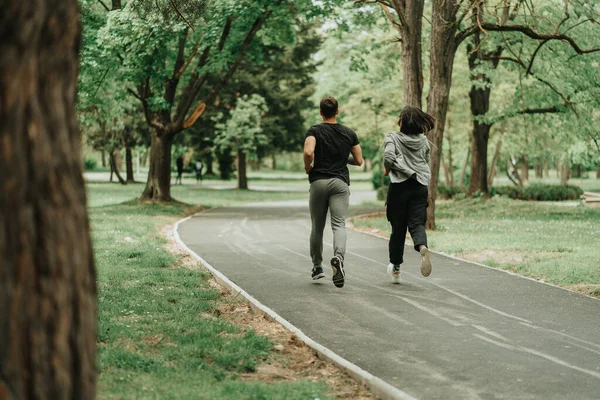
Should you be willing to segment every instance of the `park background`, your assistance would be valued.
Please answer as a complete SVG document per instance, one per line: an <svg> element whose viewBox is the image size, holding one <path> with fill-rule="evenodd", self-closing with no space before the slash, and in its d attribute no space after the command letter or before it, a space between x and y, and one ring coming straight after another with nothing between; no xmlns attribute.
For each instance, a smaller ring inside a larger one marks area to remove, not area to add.
<svg viewBox="0 0 600 400"><path fill-rule="evenodd" d="M337 1L79 0L82 36L76 112L82 135L83 164L98 289L97 359L99 398L225 398L238 399L371 398L370 394L339 371L319 360L292 337L252 315L247 305L226 297L205 272L176 249L169 234L176 219L210 208L253 203L307 201L308 185L303 169L301 149L307 127L320 122L317 103L328 94L340 102L340 122L357 131L366 160L364 168L351 167L352 193L358 204L382 207L386 183L382 175L380 147L387 133L396 129L399 111L408 104L424 108L438 120L431 133L433 178L429 224L432 249L595 296L600 296L599 250L600 210L581 200L583 192L600 192L600 6L593 1L525 0ZM390 230L382 215L352 219L355 228L384 235ZM177 157L184 156L185 170L182 185L174 185ZM203 181L197 182L192 166L200 159L204 164Z"/></svg>

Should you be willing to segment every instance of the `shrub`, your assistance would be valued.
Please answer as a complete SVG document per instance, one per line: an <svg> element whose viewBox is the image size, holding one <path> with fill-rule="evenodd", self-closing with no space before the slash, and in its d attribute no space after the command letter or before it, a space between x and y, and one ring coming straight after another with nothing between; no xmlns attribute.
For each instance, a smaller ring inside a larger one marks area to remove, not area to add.
<svg viewBox="0 0 600 400"><path fill-rule="evenodd" d="M464 187L453 186L449 186L442 184L438 184L437 192L439 200L440 199L445 199L443 200L453 199L457 194L462 193L466 193L466 188Z"/></svg>
<svg viewBox="0 0 600 400"><path fill-rule="evenodd" d="M85 158L84 161L84 168L86 171L90 171L95 170L97 166L97 162L95 159L89 158Z"/></svg>
<svg viewBox="0 0 600 400"><path fill-rule="evenodd" d="M373 171L372 176L372 181L373 187L376 191L377 190L382 186L382 172L379 168L375 168ZM385 176L387 177L384 177L384 187L386 188L390 185L390 180L389 176Z"/></svg>
<svg viewBox="0 0 600 400"><path fill-rule="evenodd" d="M553 185L547 184L535 183L525 187L507 186L495 187L490 190L490 195L499 195L508 197L514 199L533 201L552 201L577 200L583 194L583 190L579 187L570 185Z"/></svg>

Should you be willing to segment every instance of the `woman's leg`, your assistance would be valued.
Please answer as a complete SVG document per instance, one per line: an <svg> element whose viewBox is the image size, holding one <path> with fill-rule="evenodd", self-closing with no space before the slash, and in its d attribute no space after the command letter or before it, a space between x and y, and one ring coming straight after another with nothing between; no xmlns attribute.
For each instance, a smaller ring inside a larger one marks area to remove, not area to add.
<svg viewBox="0 0 600 400"><path fill-rule="evenodd" d="M407 218L408 224L408 229L411 235L414 245L416 251L419 251L421 246L427 247L427 237L425 229L425 225L427 218L428 192L427 186L422 185L415 181L413 181L410 190L410 200L407 208L408 214Z"/></svg>
<svg viewBox="0 0 600 400"><path fill-rule="evenodd" d="M407 214L408 192L405 188L407 183L392 183L388 189L387 206L386 215L392 227L392 231L389 243L389 254L390 264L399 265L403 263L403 257L406 237L407 225Z"/></svg>

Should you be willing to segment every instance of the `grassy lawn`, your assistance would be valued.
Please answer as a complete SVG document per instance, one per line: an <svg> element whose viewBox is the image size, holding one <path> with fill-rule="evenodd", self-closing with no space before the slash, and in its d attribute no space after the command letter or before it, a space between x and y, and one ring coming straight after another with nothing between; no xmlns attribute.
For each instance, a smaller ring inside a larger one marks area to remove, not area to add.
<svg viewBox="0 0 600 400"><path fill-rule="evenodd" d="M166 249L167 242L159 228L178 219L191 210L181 206L136 205L132 202L118 204L141 193L142 185L88 184L88 191L91 201L90 214L97 271L99 295L98 362L100 371L98 393L100 399L322 399L338 397L337 392L326 381L334 377L335 371L329 375L314 371L333 367L316 366L322 361L310 361L313 370L285 379L279 378L281 368L293 363L281 352L272 351L276 342L224 317L221 310L231 308L237 316L239 306L210 285L210 278L193 263L185 263L182 256L174 254ZM249 192L242 195L233 191L204 191L186 187L174 190L176 198L214 205L232 204L242 201L255 201L265 195ZM268 366L266 375L256 374L266 362ZM268 193L271 198L286 197L279 193ZM357 384L347 381L340 386L347 388ZM313 356L306 348L303 360ZM338 376L338 382L344 382L345 378Z"/></svg>
<svg viewBox="0 0 600 400"><path fill-rule="evenodd" d="M440 201L436 204L438 231L429 232L430 245L432 249L546 281L555 284L571 288L600 297L600 269L598 265L600 258L600 209L594 209L536 202L528 202L499 198L486 201L476 200ZM379 229L384 232L389 232L390 227L385 217L370 219L355 219L355 225Z"/></svg>

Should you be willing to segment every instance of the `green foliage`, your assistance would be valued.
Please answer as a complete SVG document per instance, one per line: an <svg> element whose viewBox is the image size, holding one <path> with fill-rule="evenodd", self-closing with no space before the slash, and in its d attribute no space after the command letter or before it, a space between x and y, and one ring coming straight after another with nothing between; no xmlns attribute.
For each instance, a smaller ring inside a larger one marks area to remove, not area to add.
<svg viewBox="0 0 600 400"><path fill-rule="evenodd" d="M90 158L85 158L84 161L84 169L87 171L91 171L96 169L97 165L98 164L96 159Z"/></svg>
<svg viewBox="0 0 600 400"><path fill-rule="evenodd" d="M250 96L246 95L239 98L236 104L236 108L231 111L229 119L216 125L217 134L214 143L217 149L223 152L229 150L236 152L240 151L255 156L257 148L268 145L268 138L264 133L261 125L263 117L268 111L265 99L261 95L254 94Z"/></svg>
<svg viewBox="0 0 600 400"><path fill-rule="evenodd" d="M578 200L583 193L583 191L580 187L569 185L556 185L537 183L533 183L524 187L509 186L503 187L495 187L490 190L490 195L499 195L509 197L513 199L535 201L553 201L574 200Z"/></svg>
<svg viewBox="0 0 600 400"><path fill-rule="evenodd" d="M374 189L376 190L382 187L386 188L390 185L390 180L389 176L382 176L383 174L381 170L381 168L374 168L372 172L372 176L371 181Z"/></svg>

